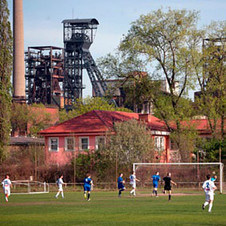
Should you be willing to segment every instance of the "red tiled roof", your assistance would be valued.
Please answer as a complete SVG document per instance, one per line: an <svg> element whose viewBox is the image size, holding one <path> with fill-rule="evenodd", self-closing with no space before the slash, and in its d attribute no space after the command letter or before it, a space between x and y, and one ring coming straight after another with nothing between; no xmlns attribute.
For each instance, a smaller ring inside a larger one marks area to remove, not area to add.
<svg viewBox="0 0 226 226"><path fill-rule="evenodd" d="M208 119L194 119L187 121L183 121L181 124L186 127L188 128L192 128L196 129L199 133L207 134L212 132L211 131L209 124ZM219 119L217 122L217 131L221 131L220 130L221 123Z"/></svg>
<svg viewBox="0 0 226 226"><path fill-rule="evenodd" d="M139 114L137 113L120 112L114 111L108 111L94 110L92 111L74 118L59 124L55 126L53 126L39 132L42 135L66 133L94 133L110 131L112 129L115 122L123 121L127 121L133 119L139 120ZM157 118L153 116L151 116L151 121L147 123L147 125L151 130L160 131L168 131L168 130L164 122Z"/></svg>

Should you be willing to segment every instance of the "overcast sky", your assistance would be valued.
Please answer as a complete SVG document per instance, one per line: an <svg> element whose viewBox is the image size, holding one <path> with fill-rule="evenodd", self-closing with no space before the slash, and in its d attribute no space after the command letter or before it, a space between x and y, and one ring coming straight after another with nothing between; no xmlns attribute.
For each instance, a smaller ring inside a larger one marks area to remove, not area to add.
<svg viewBox="0 0 226 226"><path fill-rule="evenodd" d="M200 17L199 26L207 25L212 21L226 20L226 0L111 0L113 1L105 0L23 0L24 18L24 38L25 50L30 46L49 45L63 47L63 27L61 22L65 19L78 18L96 18L99 22L99 24L94 42L90 48L91 53L95 59L99 57L104 56L109 52L113 52L118 46L123 34L126 34L130 27L131 22L135 21L142 14L146 14L152 11L161 8L171 7L173 9L181 9L196 10L200 12ZM91 86L88 78L84 78L84 82L87 88L84 92L84 95L91 95ZM13 9L12 4L13 0L8 0L9 8L11 14Z"/></svg>

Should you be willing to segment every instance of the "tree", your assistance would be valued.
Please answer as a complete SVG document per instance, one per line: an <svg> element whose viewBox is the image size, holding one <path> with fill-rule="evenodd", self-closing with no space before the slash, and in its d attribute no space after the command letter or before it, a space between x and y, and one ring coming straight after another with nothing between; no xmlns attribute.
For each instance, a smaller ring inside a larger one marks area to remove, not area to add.
<svg viewBox="0 0 226 226"><path fill-rule="evenodd" d="M51 114L45 111L45 107L43 104L39 104L27 105L23 104L23 105L15 103L14 105L13 103L13 110L11 116L11 124L13 132L17 132L20 134L27 134L33 136L37 136L37 133L42 129L44 129L51 125Z"/></svg>
<svg viewBox="0 0 226 226"><path fill-rule="evenodd" d="M93 173L94 157L95 153L92 153L88 152L84 154L79 153L76 157L77 158L72 159L72 166L74 169L74 165L75 163L76 171L76 175L75 175L77 183L79 180L79 182L83 181L83 180L87 173Z"/></svg>
<svg viewBox="0 0 226 226"><path fill-rule="evenodd" d="M212 134L214 138L223 139L225 138L225 128L224 121L225 123L226 101L226 68L225 61L226 53L225 55L226 33L226 20L221 22L213 22L207 27L205 35L207 38L201 37L203 40L202 52L198 54L197 53L193 55L194 63L201 65L202 71L197 70L196 73L198 84L200 90L198 98L196 98L196 104L199 112L200 112L207 117ZM197 61L196 59L200 59Z"/></svg>
<svg viewBox="0 0 226 226"><path fill-rule="evenodd" d="M86 113L93 110L98 110L117 111L131 111L128 109L115 107L113 104L109 104L108 100L100 97L86 97L88 98L81 99L77 99L76 104L74 104L73 108L74 109L66 113L66 110L62 110L60 113L60 122L62 122Z"/></svg>
<svg viewBox="0 0 226 226"><path fill-rule="evenodd" d="M29 119L29 109L28 105L15 103L12 106L11 120L11 125L13 133L16 131L20 134L26 134L27 130L28 123Z"/></svg>
<svg viewBox="0 0 226 226"><path fill-rule="evenodd" d="M26 179L30 177L32 175L34 175L34 180L44 179L40 177L40 172L42 167L44 167L45 163L44 146L41 145L37 143L36 144L28 145L20 145L22 146L16 148L14 147L9 150L7 154L7 158L4 161L1 166L1 172L3 175L7 173L13 176L12 180L13 179ZM46 171L48 171L47 168Z"/></svg>
<svg viewBox="0 0 226 226"><path fill-rule="evenodd" d="M114 126L114 133L116 134L111 134L107 137L107 141L106 146L103 147L102 154L109 160L116 163L116 170L124 168L131 168L132 162L147 162L153 160L154 156L154 148L151 133L147 128L145 124L138 122L135 120L131 120L123 122L116 122Z"/></svg>
<svg viewBox="0 0 226 226"><path fill-rule="evenodd" d="M177 136L181 135L181 122L192 115L191 110L192 108L189 100L185 99L187 93L190 88L194 88L195 80L195 72L194 65L192 61L192 53L199 47L200 43L195 42L195 41L202 31L196 29L198 18L198 12L194 11L180 10L173 10L169 9L165 13L161 8L146 15L141 15L139 19L132 23L127 35L125 35L120 45L119 49L124 58L133 59L139 59L150 68L154 66L155 68L151 77L158 80L166 80L169 90L168 94L159 92L159 86L153 87L151 81L146 80L146 82L137 82L138 88L134 86L135 100L142 101L151 99L152 102L155 108L155 112L166 124L171 132L177 131ZM183 139L177 137L174 142L178 142ZM147 88L151 88L149 92L147 92ZM179 142L178 147L180 147Z"/></svg>
<svg viewBox="0 0 226 226"><path fill-rule="evenodd" d="M132 23L132 26L121 43L120 50L125 54L130 56L135 55L145 58L147 63L156 63L156 69L155 73L161 78L166 79L169 89L169 97L173 112L175 121L178 129L180 129L180 121L184 115L179 114L180 110L179 105L181 99L186 93L189 87L191 87L194 80L194 73L192 69L192 64L190 54L195 47L191 34L195 32L197 23L198 13L194 11L180 10L173 10L169 9L166 13L161 10L154 11L147 15L143 15L136 21ZM176 83L179 82L178 90L176 93Z"/></svg>
<svg viewBox="0 0 226 226"><path fill-rule="evenodd" d="M29 134L33 136L37 136L38 132L43 129L45 129L51 125L53 125L53 121L55 121L56 120L52 118L51 114L45 111L46 107L42 104L33 104L28 108L30 108L28 116L29 117L28 124Z"/></svg>
<svg viewBox="0 0 226 226"><path fill-rule="evenodd" d="M183 162L191 162L192 158L191 160L192 155L191 154L195 151L197 143L199 140L199 136L198 138L197 131L193 128L189 128L189 126L185 126L180 132L178 135L179 131L175 131L170 134L170 140L174 142L175 146L174 148L180 150L180 154L179 159ZM172 143L171 144L172 146Z"/></svg>
<svg viewBox="0 0 226 226"><path fill-rule="evenodd" d="M141 83L141 80L147 76L147 68L142 60L135 56L132 57L124 56L121 51L116 51L115 55L111 54L107 54L107 56L99 58L97 61L98 62L98 66L103 76L107 79L115 79L114 85L107 90L107 95L111 99L117 89L122 89L125 94L124 99L124 104L127 108L131 109L135 112L139 111L140 107L144 104L139 100L142 99L138 94L136 88L140 89L136 86ZM142 93L142 97L144 96Z"/></svg>
<svg viewBox="0 0 226 226"><path fill-rule="evenodd" d="M199 160L203 162L218 162L219 160L219 152L220 146L222 149L222 161L225 165L226 149L226 142L225 138L223 141L218 141L220 140L213 137L212 138L204 139L200 139L197 145L196 155L199 154Z"/></svg>
<svg viewBox="0 0 226 226"><path fill-rule="evenodd" d="M1 26L0 33L0 161L2 161L4 154L4 148L7 144L9 139L10 129L10 123L11 101L11 84L10 80L12 69L12 37L10 23L8 20L9 16L9 12L6 0L2 0L0 3L0 28Z"/></svg>
<svg viewBox="0 0 226 226"><path fill-rule="evenodd" d="M114 55L109 53L104 57L99 58L97 61L98 67L105 78L106 79L115 79L131 77L131 72L136 71L147 71L147 69L144 62L136 56L131 57L127 57L123 55L121 51L117 51Z"/></svg>

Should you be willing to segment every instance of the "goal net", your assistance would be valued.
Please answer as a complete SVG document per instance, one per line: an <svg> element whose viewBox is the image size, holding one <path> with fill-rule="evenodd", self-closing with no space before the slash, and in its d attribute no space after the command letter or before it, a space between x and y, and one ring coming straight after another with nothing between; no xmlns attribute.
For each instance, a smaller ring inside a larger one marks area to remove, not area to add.
<svg viewBox="0 0 226 226"><path fill-rule="evenodd" d="M159 172L161 179L166 176L170 171L172 180L177 183L176 189L183 191L188 190L201 190L203 182L206 180L206 175L210 174L213 178L215 175L216 179L215 183L221 194L223 191L223 163L218 163L212 162L210 163L133 163L133 170L136 173L136 177L141 181L137 183L138 188L143 188L143 189L152 187L152 181L151 177L156 173L154 172ZM163 183L159 182L159 188L163 188Z"/></svg>
<svg viewBox="0 0 226 226"><path fill-rule="evenodd" d="M36 194L49 193L49 184L45 182L34 181L24 180L18 180L16 181L12 181L11 193L14 194Z"/></svg>

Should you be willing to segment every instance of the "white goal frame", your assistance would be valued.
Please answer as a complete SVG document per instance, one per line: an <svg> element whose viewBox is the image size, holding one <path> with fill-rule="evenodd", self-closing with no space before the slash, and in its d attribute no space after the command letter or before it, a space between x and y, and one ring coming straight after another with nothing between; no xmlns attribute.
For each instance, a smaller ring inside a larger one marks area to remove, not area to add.
<svg viewBox="0 0 226 226"><path fill-rule="evenodd" d="M34 181L24 180L15 180L17 181L12 181L12 186L20 185L24 185L27 186L27 192L12 192L10 193L14 195L25 194L42 194L49 193L49 184L45 182ZM31 191L31 183L36 183L40 185L40 183L43 187L43 191L34 192L36 191Z"/></svg>
<svg viewBox="0 0 226 226"><path fill-rule="evenodd" d="M174 165L179 165L177 166L184 165L196 165L194 166L201 165L212 165L219 166L219 174L220 172L219 178L220 192L222 195L223 189L223 170L224 164L220 162L207 162L205 163L133 163L133 171L136 172L137 165L138 166L144 165L146 166L150 165L151 166L159 166L163 165L161 166ZM136 184L136 181L135 182Z"/></svg>

